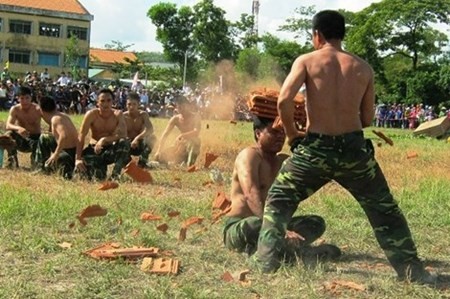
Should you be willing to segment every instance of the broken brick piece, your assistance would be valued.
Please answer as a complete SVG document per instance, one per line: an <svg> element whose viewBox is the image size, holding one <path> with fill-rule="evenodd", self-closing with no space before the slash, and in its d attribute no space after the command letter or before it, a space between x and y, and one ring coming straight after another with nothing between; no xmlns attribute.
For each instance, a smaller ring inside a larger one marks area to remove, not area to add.
<svg viewBox="0 0 450 299"><path fill-rule="evenodd" d="M203 222L204 218L203 217L199 217L195 216L188 219L183 222L183 227L187 228L192 225L195 224L201 224Z"/></svg>
<svg viewBox="0 0 450 299"><path fill-rule="evenodd" d="M187 172L191 172L189 173L194 172L196 171L196 166L194 165L192 165L188 167Z"/></svg>
<svg viewBox="0 0 450 299"><path fill-rule="evenodd" d="M140 218L143 222L148 221L152 221L161 220L162 218L161 216L152 214L152 213L147 212L143 212L140 217Z"/></svg>
<svg viewBox="0 0 450 299"><path fill-rule="evenodd" d="M94 248L89 250L83 253L97 259L115 259L119 258L132 259L136 259L144 257L154 257L158 256L159 248L152 247L144 248L145 247L137 248L117 248L118 244L112 243L107 243Z"/></svg>
<svg viewBox="0 0 450 299"><path fill-rule="evenodd" d="M214 224L219 221L221 217L227 214L231 209L231 204L229 207L222 211L219 211L215 213L213 213L211 221L211 224Z"/></svg>
<svg viewBox="0 0 450 299"><path fill-rule="evenodd" d="M128 163L124 169L124 172L130 176L131 178L137 182L142 183L153 183L153 179L150 173L150 172L147 171L141 168L137 165L136 161L132 160L132 161Z"/></svg>
<svg viewBox="0 0 450 299"><path fill-rule="evenodd" d="M415 152L409 152L407 155L407 159L411 159L419 157L417 156L419 155Z"/></svg>
<svg viewBox="0 0 450 299"><path fill-rule="evenodd" d="M163 233L166 233L169 227L168 226L166 223L164 223L159 225L155 228Z"/></svg>
<svg viewBox="0 0 450 299"><path fill-rule="evenodd" d="M180 214L180 212L178 211L169 211L167 215L172 218L175 217L179 216Z"/></svg>
<svg viewBox="0 0 450 299"><path fill-rule="evenodd" d="M219 156L212 153L206 153L205 159L204 168L208 168Z"/></svg>
<svg viewBox="0 0 450 299"><path fill-rule="evenodd" d="M249 275L250 271L251 270L245 269L247 270L240 271L238 275L239 282L240 281L242 282L247 280L246 277L248 273Z"/></svg>
<svg viewBox="0 0 450 299"><path fill-rule="evenodd" d="M102 191L118 188L119 186L120 185L116 182L111 181L107 181L103 183L99 186L98 190Z"/></svg>
<svg viewBox="0 0 450 299"><path fill-rule="evenodd" d="M212 207L214 209L219 209L223 211L227 209L230 205L231 207L231 203L229 200L226 196L224 192L221 191L217 193L216 197L213 202Z"/></svg>
<svg viewBox="0 0 450 299"><path fill-rule="evenodd" d="M181 227L178 238L178 241L184 241L186 238L187 228L185 227Z"/></svg>
<svg viewBox="0 0 450 299"><path fill-rule="evenodd" d="M372 130L373 133L382 139L388 144L391 146L395 145L394 144L391 138L390 138L385 135L380 131Z"/></svg>
<svg viewBox="0 0 450 299"><path fill-rule="evenodd" d="M87 225L87 223L84 218L98 217L107 215L107 210L103 208L97 204L95 204L87 207L81 211L79 215L77 217L80 222L83 226Z"/></svg>
<svg viewBox="0 0 450 299"><path fill-rule="evenodd" d="M227 271L224 274L223 272L222 279L223 281L228 282L234 281L234 279L232 275Z"/></svg>
<svg viewBox="0 0 450 299"><path fill-rule="evenodd" d="M144 259L141 265L141 270L148 273L161 274L174 274L174 275L178 274L180 265L179 261L175 259L167 258L144 258Z"/></svg>

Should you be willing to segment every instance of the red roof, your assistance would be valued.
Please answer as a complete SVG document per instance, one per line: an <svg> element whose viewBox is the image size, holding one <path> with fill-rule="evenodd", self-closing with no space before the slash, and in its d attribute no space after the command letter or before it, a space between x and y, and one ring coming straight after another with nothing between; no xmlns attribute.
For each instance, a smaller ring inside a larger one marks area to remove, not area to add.
<svg viewBox="0 0 450 299"><path fill-rule="evenodd" d="M38 9L53 11L70 13L81 14L91 14L76 0L0 0L0 5L8 5L22 7Z"/></svg>
<svg viewBox="0 0 450 299"><path fill-rule="evenodd" d="M126 62L125 58L127 58L132 61L134 61L137 59L136 55L132 52L125 52L105 49L91 48L90 51L90 56L92 60L97 61L103 63L109 63L111 64L115 62L119 63L123 63L127 64L129 62Z"/></svg>

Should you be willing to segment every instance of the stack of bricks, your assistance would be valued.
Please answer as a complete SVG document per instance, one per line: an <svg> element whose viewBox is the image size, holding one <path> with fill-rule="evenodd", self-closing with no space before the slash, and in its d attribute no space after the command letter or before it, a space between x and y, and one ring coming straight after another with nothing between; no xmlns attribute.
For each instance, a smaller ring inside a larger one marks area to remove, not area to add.
<svg viewBox="0 0 450 299"><path fill-rule="evenodd" d="M247 102L251 112L256 116L274 119L278 116L277 105L277 101L279 96L279 92L275 90L262 87L263 88L258 88L250 92L250 96ZM294 105L295 109L294 114L294 118L295 122L299 124L299 126L304 127L306 126L306 119L305 100L302 94L298 94L294 99Z"/></svg>

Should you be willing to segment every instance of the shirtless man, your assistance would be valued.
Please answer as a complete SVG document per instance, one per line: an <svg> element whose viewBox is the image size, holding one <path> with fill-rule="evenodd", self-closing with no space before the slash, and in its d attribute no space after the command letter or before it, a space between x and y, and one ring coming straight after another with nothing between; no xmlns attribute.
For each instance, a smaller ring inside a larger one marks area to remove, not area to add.
<svg viewBox="0 0 450 299"><path fill-rule="evenodd" d="M124 113L124 117L126 122L128 139L131 143L130 155L138 156L139 154L138 166L144 168L148 167L147 162L156 138L153 132L153 127L149 119L149 116L147 112L139 110L140 96L134 92L130 92L127 97L126 107L127 105L127 112Z"/></svg>
<svg viewBox="0 0 450 299"><path fill-rule="evenodd" d="M10 168L19 167L17 155L17 151L26 152L31 152L31 167L35 168L35 160L36 148L41 131L41 112L39 106L32 102L32 92L29 87L21 86L17 94L19 103L11 107L9 115L6 122L6 135L8 135L16 141L16 148L8 150L8 162L7 167Z"/></svg>
<svg viewBox="0 0 450 299"><path fill-rule="evenodd" d="M288 156L280 152L285 142L285 134L282 128L274 129L273 124L274 120L255 116L253 126L256 145L248 147L241 151L236 158L233 172L230 197L231 201L231 209L227 216L224 231L224 243L228 249L251 254L255 253L259 232L261 227L265 200L269 189L275 178L283 162ZM325 221L320 216L310 215L308 216L292 217L284 238L294 247L300 248L311 243L322 235L325 230ZM286 243L281 254L285 254L289 249Z"/></svg>
<svg viewBox="0 0 450 299"><path fill-rule="evenodd" d="M280 265L279 252L283 242L286 228L299 203L309 197L324 185L332 180L336 181L353 195L364 210L374 231L377 240L400 279L407 279L424 283L433 283L437 279L427 272L419 258L405 218L392 195L381 169L375 159L373 146L369 140L364 139L362 128L370 126L374 116L374 77L372 69L365 61L343 50L341 44L345 34L345 19L338 11L320 11L312 20L314 52L303 55L297 58L282 87L278 101L278 109L289 143L293 149L293 156L286 160L268 193L258 244L257 252L253 257L253 262L264 272L276 271ZM294 97L304 82L306 84L307 100L307 118L306 135L303 139L294 124Z"/></svg>
<svg viewBox="0 0 450 299"><path fill-rule="evenodd" d="M164 162L173 161L176 163L183 163L189 166L194 165L200 150L200 140L199 135L201 124L200 116L192 111L191 105L184 96L179 96L176 100L177 109L179 113L170 119L163 133L155 156L155 160ZM161 151L164 147L167 138L174 128L174 126L178 128L181 134L176 139L175 145L171 148L164 150L166 154L161 156Z"/></svg>
<svg viewBox="0 0 450 299"><path fill-rule="evenodd" d="M40 99L40 106L42 113L42 117L46 123L50 125L51 134L41 134L37 147L36 154L36 163L42 172L47 173L57 169L65 179L70 179L72 178L75 165L76 148L78 140L78 132L70 117L63 113L57 111L56 103L53 98L45 96Z"/></svg>
<svg viewBox="0 0 450 299"><path fill-rule="evenodd" d="M78 139L75 165L77 170L84 176L90 179L95 178L98 180L104 180L107 176L107 165L114 163L111 179L118 179L123 168L129 160L130 143L126 138L126 125L122 111L113 109L112 106L114 97L113 92L109 89L101 89L98 94L97 101L98 108L94 108L86 113L82 122ZM91 132L90 143L83 151L85 139L89 131Z"/></svg>

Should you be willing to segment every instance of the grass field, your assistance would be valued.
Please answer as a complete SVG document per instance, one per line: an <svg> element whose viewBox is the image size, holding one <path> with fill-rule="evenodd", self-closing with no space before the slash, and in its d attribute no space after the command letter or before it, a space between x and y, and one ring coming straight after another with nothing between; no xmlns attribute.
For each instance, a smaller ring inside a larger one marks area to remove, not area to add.
<svg viewBox="0 0 450 299"><path fill-rule="evenodd" d="M307 270L300 264L283 267L276 274L266 275L253 272L248 275L249 283L226 282L221 278L225 271L234 273L248 268L246 256L226 250L222 245L221 222L211 225L211 203L218 190L228 191L229 185L202 186L209 180L209 170L201 170L191 173L181 169L151 171L156 183L152 185L139 185L130 181L121 183L118 189L98 192L99 183L91 183L77 180L65 181L55 176L33 175L30 171L0 169L0 298L450 298L449 281L436 288L398 282L383 253L376 242L367 220L361 209L346 191L335 184L329 184L300 206L298 213L312 213L322 215L328 224L322 240L340 246L344 253L339 261L320 264L315 270ZM394 140L394 147L384 144L376 149L376 155L394 194L407 218L417 244L419 253L431 271L450 275L450 144L430 138L413 138L409 131L386 129L382 131ZM182 270L178 276L157 276L144 273L139 268L140 263L130 263L126 261L97 261L81 253L106 242L119 242L123 247L152 246L172 251L181 262ZM226 177L230 177L235 156L245 146L254 143L250 123L231 124L226 121L202 121L202 152L197 162L198 167L202 167L206 151L220 155L211 167L216 168ZM75 217L82 209L91 204L99 204L109 211L105 217L89 218L87 226L81 227ZM192 215L206 218L203 224L190 227L185 242L176 241L181 223ZM164 217L162 221L142 223L139 218L143 211L151 211ZM152 119L158 137L168 120ZM155 225L167 222L169 228L166 235L157 230ZM4 128L7 113L0 113L0 128ZM172 209L182 213L173 219L166 216ZM20 165L27 166L28 156L20 155ZM418 158L406 159L409 151L417 152ZM366 137L379 141L367 128ZM70 243L70 248L59 247L62 242ZM78 127L82 117L74 117ZM75 227L69 227L75 221Z"/></svg>

